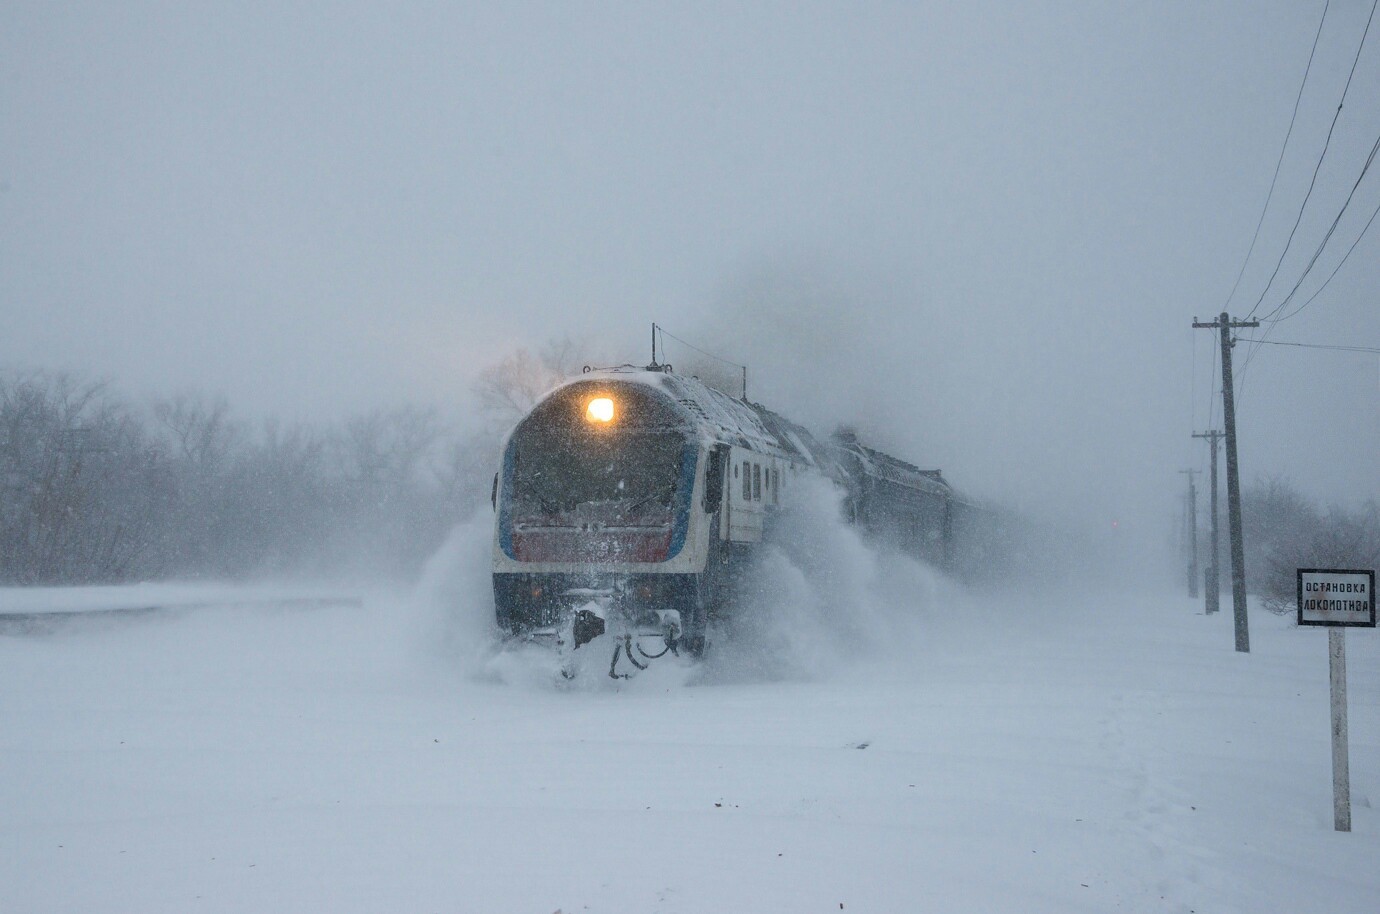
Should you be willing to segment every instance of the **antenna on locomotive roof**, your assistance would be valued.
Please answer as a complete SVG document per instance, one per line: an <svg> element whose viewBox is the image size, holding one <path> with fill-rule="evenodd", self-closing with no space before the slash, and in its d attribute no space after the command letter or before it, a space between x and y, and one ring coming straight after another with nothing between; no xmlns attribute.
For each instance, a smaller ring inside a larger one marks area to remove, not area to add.
<svg viewBox="0 0 1380 914"><path fill-rule="evenodd" d="M664 357L664 337L668 336L690 349L709 358L727 365L739 367L742 371L742 399L746 402L747 380L747 366L721 357L698 347L672 334L667 334L665 330L657 324L652 323L652 339L653 353L652 364L648 367L657 370L670 371L670 364L659 366L656 361L656 347L658 335L662 336L662 353Z"/></svg>

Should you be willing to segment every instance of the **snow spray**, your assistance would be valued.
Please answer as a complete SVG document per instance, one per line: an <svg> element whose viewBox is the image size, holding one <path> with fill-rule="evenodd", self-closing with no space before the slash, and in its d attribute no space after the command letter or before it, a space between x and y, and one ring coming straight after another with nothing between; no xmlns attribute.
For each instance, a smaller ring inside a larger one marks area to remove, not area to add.
<svg viewBox="0 0 1380 914"><path fill-rule="evenodd" d="M793 487L753 569L744 576L744 587L732 616L717 628L706 672L707 679L810 679L824 677L858 663L904 661L922 643L925 624L948 592L958 588L922 562L865 540L859 530L843 521L842 494L829 480L801 478Z"/></svg>

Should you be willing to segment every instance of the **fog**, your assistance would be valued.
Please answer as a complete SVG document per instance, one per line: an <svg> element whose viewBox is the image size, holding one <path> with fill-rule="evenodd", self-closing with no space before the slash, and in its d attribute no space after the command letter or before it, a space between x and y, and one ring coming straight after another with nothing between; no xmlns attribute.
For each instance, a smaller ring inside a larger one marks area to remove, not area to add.
<svg viewBox="0 0 1380 914"><path fill-rule="evenodd" d="M330 421L362 410L416 404L474 417L477 374L517 350L568 337L590 361L645 363L651 323L749 368L748 396L822 431L847 423L880 448L943 472L962 490L1024 511L1078 523L1135 554L1173 544L1185 467L1207 468L1207 446L1188 437L1211 422L1214 332L1189 327L1222 311L1252 242L1322 9L1314 3L736 5L388 4L19 3L0 10L0 104L7 138L0 151L0 369L73 369L144 398L190 389L222 394L245 416ZM1314 498L1354 503L1380 496L1380 377L1376 355L1265 346L1244 369L1239 417L1243 478L1284 475ZM1338 1L1329 9L1277 186L1230 312L1251 312L1288 238L1367 21L1370 4ZM1380 48L1370 36L1295 240L1259 310L1271 310L1298 278L1356 179L1380 125ZM1272 340L1380 346L1380 241L1372 231L1316 301L1271 334ZM1380 175L1369 173L1300 296L1310 296L1360 234L1380 198ZM698 368L695 355L669 340L665 357L684 370Z"/></svg>

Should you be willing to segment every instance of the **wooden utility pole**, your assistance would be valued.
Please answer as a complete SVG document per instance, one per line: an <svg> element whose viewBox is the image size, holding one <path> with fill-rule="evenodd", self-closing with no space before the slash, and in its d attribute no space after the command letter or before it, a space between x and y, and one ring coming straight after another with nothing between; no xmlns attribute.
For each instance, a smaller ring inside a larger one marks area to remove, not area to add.
<svg viewBox="0 0 1380 914"><path fill-rule="evenodd" d="M1187 577L1189 598L1197 598L1198 564L1196 493L1194 475L1200 471L1193 469L1179 470L1179 472L1188 476L1187 515L1188 550L1188 564Z"/></svg>
<svg viewBox="0 0 1380 914"><path fill-rule="evenodd" d="M1211 534L1210 559L1206 573L1205 588L1205 614L1215 614L1219 609L1220 581L1220 556L1217 455L1219 443L1224 434L1216 429L1203 433L1194 433L1191 437L1209 439L1211 448L1210 475L1211 492L1210 497L1211 525Z"/></svg>
<svg viewBox="0 0 1380 914"><path fill-rule="evenodd" d="M1232 571L1235 647L1238 652L1249 652L1249 647L1244 560L1244 546L1242 526L1231 356L1232 345L1231 330L1237 328L1252 328L1260 326L1258 321L1232 321L1224 310L1214 322L1197 322L1196 316L1192 327L1218 329L1220 334L1222 377L1223 412L1225 432L1229 531Z"/></svg>

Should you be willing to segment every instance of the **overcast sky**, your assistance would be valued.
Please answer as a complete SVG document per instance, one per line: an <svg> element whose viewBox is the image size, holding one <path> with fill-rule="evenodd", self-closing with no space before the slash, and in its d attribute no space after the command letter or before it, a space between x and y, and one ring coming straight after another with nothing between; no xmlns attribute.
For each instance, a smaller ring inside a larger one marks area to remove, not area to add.
<svg viewBox="0 0 1380 914"><path fill-rule="evenodd" d="M1082 516L1168 539L1186 465L1206 466L1206 447L1188 435L1207 426L1215 336L1188 325L1221 311L1252 241L1322 10L1322 2L689 4L8 2L0 10L0 366L87 371L138 397L190 388L225 393L242 413L332 418L351 410L407 402L466 408L474 372L516 348L568 334L601 360L645 362L649 322L751 366L751 396L823 430L846 421L900 456L943 468L961 487L1038 509L1078 504ZM1353 502L1380 495L1380 361L1376 356L1264 346L1249 364L1240 412L1243 475L1283 474L1314 495ZM1231 312L1249 313L1284 248L1371 9L1365 0L1333 0L1270 210ZM1380 22L1366 45L1298 236L1260 310L1271 309L1297 280L1380 135ZM1271 339L1380 346L1380 228L1372 229L1322 295ZM1369 174L1300 297L1313 294L1380 203L1380 173Z"/></svg>

